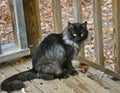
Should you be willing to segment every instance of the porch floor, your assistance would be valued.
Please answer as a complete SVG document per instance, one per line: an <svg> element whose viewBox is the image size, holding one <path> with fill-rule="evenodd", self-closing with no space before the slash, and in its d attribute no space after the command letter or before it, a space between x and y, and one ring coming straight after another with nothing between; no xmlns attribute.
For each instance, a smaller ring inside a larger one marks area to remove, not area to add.
<svg viewBox="0 0 120 93"><path fill-rule="evenodd" d="M48 81L40 79L32 79L34 80L24 82L26 86L25 91L26 91L25 93L112 93L107 90L109 89L106 89L102 86L98 84L94 81L85 76L84 74L80 73L78 74L80 75L75 76L71 76L67 79L63 79L59 80L60 79L50 80ZM22 62L25 60L22 60L18 62L17 61L13 62L5 62L1 64L0 65L0 85L2 81L8 77L14 74L27 70L31 68L31 60L30 58L26 58L28 59L24 61L26 62ZM22 91L14 91L16 92L12 92L15 93L23 93ZM0 93L7 93L5 92L0 90Z"/></svg>

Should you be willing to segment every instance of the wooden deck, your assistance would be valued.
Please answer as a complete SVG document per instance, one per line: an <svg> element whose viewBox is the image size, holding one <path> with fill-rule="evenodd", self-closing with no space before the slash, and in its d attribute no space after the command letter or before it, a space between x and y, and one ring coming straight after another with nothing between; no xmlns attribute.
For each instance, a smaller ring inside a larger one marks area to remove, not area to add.
<svg viewBox="0 0 120 93"><path fill-rule="evenodd" d="M70 76L70 78L66 79L58 80L60 79L58 79L47 81L40 79L35 79L30 81L26 81L25 83L27 87L25 88L26 92L24 93L113 93L108 91L110 90L108 89L106 89L95 82L84 75L85 74L79 73L79 75L75 76ZM17 61L13 62L5 63L0 64L0 82L1 82L6 78L12 75L26 70L31 68L31 59L27 59L27 61L26 59L24 63L22 59L19 64ZM14 91L16 92L12 92L15 93L23 93L20 91ZM0 90L0 93L7 93L5 92ZM116 92L119 93L120 93L120 92ZM115 91L114 93L116 93Z"/></svg>

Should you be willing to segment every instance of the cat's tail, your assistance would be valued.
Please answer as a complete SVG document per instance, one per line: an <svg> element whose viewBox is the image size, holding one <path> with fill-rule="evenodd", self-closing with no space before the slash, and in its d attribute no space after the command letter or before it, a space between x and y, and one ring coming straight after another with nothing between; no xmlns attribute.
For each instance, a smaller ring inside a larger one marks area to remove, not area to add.
<svg viewBox="0 0 120 93"><path fill-rule="evenodd" d="M1 90L8 91L9 92L22 89L22 88L26 86L24 85L23 81L25 81L30 80L36 78L37 77L37 73L32 69L24 72L22 72L12 76L5 80L1 83Z"/></svg>

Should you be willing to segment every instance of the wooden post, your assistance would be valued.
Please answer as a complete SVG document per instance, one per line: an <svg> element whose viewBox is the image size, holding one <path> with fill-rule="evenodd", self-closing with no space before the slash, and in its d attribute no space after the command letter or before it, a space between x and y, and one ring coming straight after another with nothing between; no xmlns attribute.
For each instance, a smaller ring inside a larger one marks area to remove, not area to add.
<svg viewBox="0 0 120 93"><path fill-rule="evenodd" d="M103 37L102 26L102 22L101 7L101 0L93 0L93 4L94 8L93 7L94 15L94 31L95 39L96 53L96 62L99 62L97 63L103 66L104 66L104 61L103 46Z"/></svg>
<svg viewBox="0 0 120 93"><path fill-rule="evenodd" d="M112 0L113 9L112 13L113 11L113 22L114 34L114 38L115 42L114 45L115 43L114 47L115 61L115 71L119 73L120 73L120 11L119 13L120 5L120 0Z"/></svg>
<svg viewBox="0 0 120 93"><path fill-rule="evenodd" d="M83 21L82 16L82 0L73 0L73 14L76 22L78 22L82 23L82 19ZM83 57L85 57L85 55L84 48L82 48L79 55Z"/></svg>
<svg viewBox="0 0 120 93"><path fill-rule="evenodd" d="M0 44L0 54L2 54L1 43Z"/></svg>
<svg viewBox="0 0 120 93"><path fill-rule="evenodd" d="M31 51L31 54L33 54L35 50L38 46L39 43L41 39L41 30L40 17L39 13L40 13L39 9L38 0L23 0L24 13L25 17L26 28L27 34L28 45Z"/></svg>
<svg viewBox="0 0 120 93"><path fill-rule="evenodd" d="M54 32L59 33L62 31L62 20L61 7L60 0L52 0L52 6L54 19Z"/></svg>
<svg viewBox="0 0 120 93"><path fill-rule="evenodd" d="M73 0L73 14L76 22L82 22L82 0Z"/></svg>

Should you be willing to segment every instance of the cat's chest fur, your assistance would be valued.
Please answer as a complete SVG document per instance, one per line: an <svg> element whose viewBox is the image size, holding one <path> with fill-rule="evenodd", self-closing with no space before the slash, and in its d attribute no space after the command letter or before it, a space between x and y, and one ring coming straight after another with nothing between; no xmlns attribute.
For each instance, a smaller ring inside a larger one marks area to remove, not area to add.
<svg viewBox="0 0 120 93"><path fill-rule="evenodd" d="M75 42L74 40L70 40L69 38L69 34L67 30L63 32L63 35L62 40L63 38L65 45L66 43L67 50L66 48L66 53L67 51L69 56L70 54L73 58L74 57L79 53L81 47L84 46L84 42L79 43L81 44Z"/></svg>

